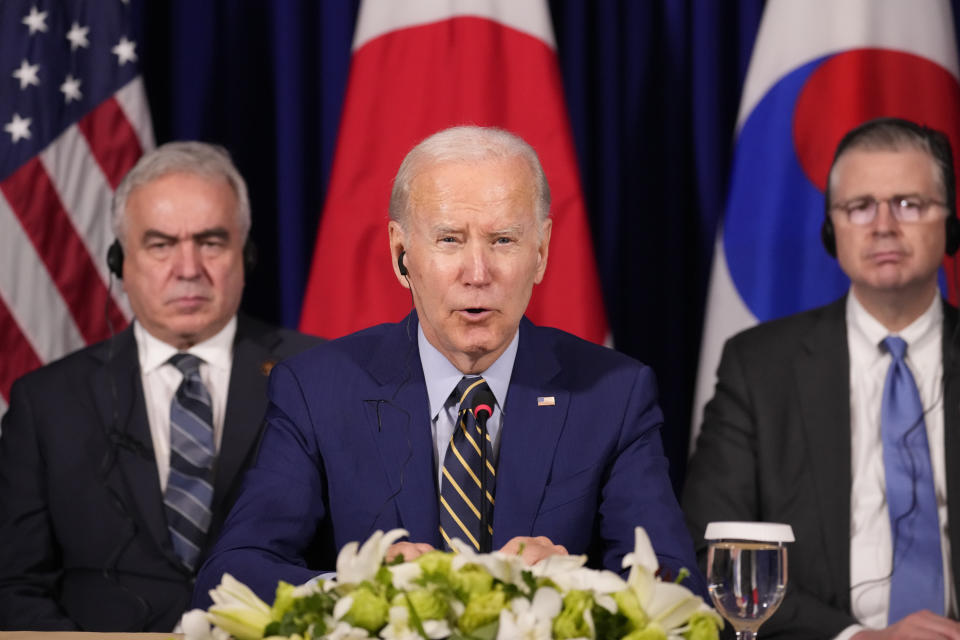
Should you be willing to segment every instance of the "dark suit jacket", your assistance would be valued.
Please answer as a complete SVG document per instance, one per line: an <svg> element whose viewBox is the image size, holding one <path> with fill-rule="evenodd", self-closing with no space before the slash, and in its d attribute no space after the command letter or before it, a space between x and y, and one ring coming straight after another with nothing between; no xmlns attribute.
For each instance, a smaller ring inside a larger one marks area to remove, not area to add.
<svg viewBox="0 0 960 640"><path fill-rule="evenodd" d="M23 377L13 385L10 405L0 432L0 629L125 631L130 630L171 631L189 602L193 579L176 558L169 537L144 401L135 339L131 327L111 339L84 349ZM221 448L217 461L212 525L209 539L213 541L236 495L240 476L258 441L266 404L267 374L272 363L315 344L318 340L240 316L238 324Z"/></svg>
<svg viewBox="0 0 960 640"><path fill-rule="evenodd" d="M253 588L263 598L271 602L279 579L301 584L323 570L333 570L337 551L350 541L363 541L378 529L407 528L411 540L442 548L439 534L437 473L426 389L418 351L416 315L401 323L377 326L332 342L277 366L271 375L266 429L257 462L245 478L242 492L209 559L198 574L194 605L207 606L207 593L227 571ZM546 535L575 554L588 553L592 564L620 572L622 555L634 549L634 526L645 526L663 565L674 572L681 566L696 569L692 545L669 480L659 432L662 421L652 370L628 357L554 329L536 327L525 319L520 326L519 345L502 419L492 543L497 549L514 536ZM553 397L553 406L538 406L538 397ZM703 580L694 569L694 587L703 592Z"/></svg>
<svg viewBox="0 0 960 640"><path fill-rule="evenodd" d="M723 350L715 394L705 410L703 428L690 463L682 502L701 562L705 563L707 546L702 537L707 522L718 520L760 520L791 523L797 541L788 547L789 577L787 594L778 611L760 628L764 638L829 638L856 622L850 611L850 525L851 457L849 358L846 331L845 298L827 306L754 327L730 339ZM947 495L952 497L948 521L960 523L960 463L960 411L960 347L956 341L957 310L944 304L944 394ZM954 580L960 579L960 527L951 526Z"/></svg>

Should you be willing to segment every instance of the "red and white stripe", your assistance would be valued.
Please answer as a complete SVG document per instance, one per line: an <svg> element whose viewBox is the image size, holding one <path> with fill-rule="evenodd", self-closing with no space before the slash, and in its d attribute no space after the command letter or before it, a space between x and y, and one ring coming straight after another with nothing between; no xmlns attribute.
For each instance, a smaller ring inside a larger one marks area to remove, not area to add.
<svg viewBox="0 0 960 640"><path fill-rule="evenodd" d="M25 373L81 347L106 338L127 325L132 314L120 286L111 283L104 259L112 238L110 206L113 191L142 153L155 145L142 82L138 77L90 112L0 184L0 353L4 354L0 368L0 415L6 410L12 382Z"/></svg>

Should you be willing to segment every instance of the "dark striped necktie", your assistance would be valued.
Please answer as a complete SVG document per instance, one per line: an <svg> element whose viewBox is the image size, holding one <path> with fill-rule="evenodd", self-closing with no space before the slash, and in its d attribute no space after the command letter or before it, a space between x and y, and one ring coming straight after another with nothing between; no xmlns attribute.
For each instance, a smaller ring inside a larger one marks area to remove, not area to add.
<svg viewBox="0 0 960 640"><path fill-rule="evenodd" d="M467 542L480 552L490 552L496 476L492 453L492 446L488 433L485 442L481 441L480 429L471 410L473 396L482 389L489 391L489 387L483 378L468 378L464 377L454 390L459 406L457 423L444 458L440 495L440 531L448 550L452 538L459 538ZM481 445L486 447L486 475L481 472ZM481 512L485 512L486 531L481 531ZM486 487L486 496L481 496L481 483Z"/></svg>
<svg viewBox="0 0 960 640"><path fill-rule="evenodd" d="M178 353L169 360L184 376L172 400L170 414L170 427L171 445L169 474L164 498L168 525L174 548L184 565L192 571L196 568L211 520L211 507L213 495L213 468L216 455L214 441L211 398L199 374L200 359L190 354Z"/></svg>

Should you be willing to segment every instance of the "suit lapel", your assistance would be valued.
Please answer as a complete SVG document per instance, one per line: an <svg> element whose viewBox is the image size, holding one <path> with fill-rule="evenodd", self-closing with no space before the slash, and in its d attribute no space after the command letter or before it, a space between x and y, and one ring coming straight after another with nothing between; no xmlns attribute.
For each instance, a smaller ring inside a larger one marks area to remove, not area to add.
<svg viewBox="0 0 960 640"><path fill-rule="evenodd" d="M944 437L948 516L952 568L955 590L960 593L960 527L956 523L960 522L960 443L960 366L960 337L957 333L958 329L957 308L943 302L944 322L942 331L944 383Z"/></svg>
<svg viewBox="0 0 960 640"><path fill-rule="evenodd" d="M107 446L112 449L116 465L120 470L124 482L116 482L114 474L108 474L106 482L116 491L124 509L147 530L157 546L176 567L181 566L170 543L156 463L143 394L136 344L131 326L113 338L106 346L104 365L90 379L91 392L95 398L102 422L106 427Z"/></svg>
<svg viewBox="0 0 960 640"><path fill-rule="evenodd" d="M219 512L237 480L244 463L257 443L265 413L269 370L276 363L269 346L263 343L264 337L263 332L258 332L252 322L240 315L238 321L223 428L215 475L214 513Z"/></svg>
<svg viewBox="0 0 960 640"><path fill-rule="evenodd" d="M851 454L849 358L845 314L846 298L824 308L822 315L802 342L802 347L794 364L802 425L809 445L810 462L819 506L825 564L832 573L831 577L837 593L849 598L849 539L851 472Z"/></svg>
<svg viewBox="0 0 960 640"><path fill-rule="evenodd" d="M409 531L411 540L440 546L438 504L434 447L430 425L429 404L417 343L417 323L415 313L411 313L405 321L394 326L374 352L367 369L380 386L368 399L364 399L362 408L371 437L376 444L399 515L400 525Z"/></svg>
<svg viewBox="0 0 960 640"><path fill-rule="evenodd" d="M544 488L547 483L555 450L563 427L569 404L569 393L555 384L554 380L561 368L555 354L541 332L530 322L523 318L520 327L520 337L505 408L502 418L497 477L497 487L492 546L498 549L515 535L531 535ZM538 398L551 396L554 400L554 406L539 406ZM531 487L538 487L538 491L531 491Z"/></svg>

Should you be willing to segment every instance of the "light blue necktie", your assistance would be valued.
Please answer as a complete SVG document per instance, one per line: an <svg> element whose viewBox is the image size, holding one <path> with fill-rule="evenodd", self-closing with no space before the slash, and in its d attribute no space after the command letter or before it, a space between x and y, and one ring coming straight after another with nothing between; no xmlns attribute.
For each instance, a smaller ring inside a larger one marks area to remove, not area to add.
<svg viewBox="0 0 960 640"><path fill-rule="evenodd" d="M904 360L907 344L901 337L889 336L882 341L892 357L883 392L881 426L887 497L893 544L893 559L888 624L892 624L909 614L924 609L942 615L944 611L944 584L939 524L933 477L922 404L914 378Z"/></svg>
<svg viewBox="0 0 960 640"><path fill-rule="evenodd" d="M169 475L164 498L169 531L174 548L185 566L191 570L195 570L211 521L211 507L213 496L213 467L216 454L213 435L211 398L199 374L200 359L190 354L178 353L168 361L183 373L183 379L175 394L171 404L170 419L171 450Z"/></svg>

